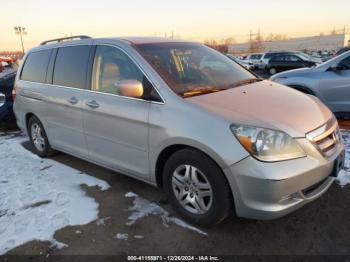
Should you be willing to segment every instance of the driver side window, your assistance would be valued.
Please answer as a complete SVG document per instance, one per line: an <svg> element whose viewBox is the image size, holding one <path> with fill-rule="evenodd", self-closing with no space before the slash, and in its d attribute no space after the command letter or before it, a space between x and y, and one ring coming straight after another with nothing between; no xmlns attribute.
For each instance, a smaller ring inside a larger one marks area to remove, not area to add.
<svg viewBox="0 0 350 262"><path fill-rule="evenodd" d="M112 94L118 95L118 90L117 86L118 82L125 80L137 80L142 83L144 79L143 73L139 69L130 58L118 49L113 47L107 46L97 46L94 61L93 67L92 84L92 90L95 91Z"/></svg>
<svg viewBox="0 0 350 262"><path fill-rule="evenodd" d="M345 67L344 68L344 70L350 70L350 56L348 56L348 57L342 60L341 62L341 66Z"/></svg>

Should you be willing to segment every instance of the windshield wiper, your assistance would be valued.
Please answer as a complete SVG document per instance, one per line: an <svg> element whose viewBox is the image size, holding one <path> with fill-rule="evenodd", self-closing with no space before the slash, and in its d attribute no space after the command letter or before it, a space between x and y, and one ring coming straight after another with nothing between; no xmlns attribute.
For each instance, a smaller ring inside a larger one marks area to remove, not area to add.
<svg viewBox="0 0 350 262"><path fill-rule="evenodd" d="M250 78L252 79L248 79L236 82L223 88L210 88L204 89L206 88L194 90L183 92L181 92L178 94L185 98L190 97L206 94L222 91L230 89L235 87L247 85L252 83L259 82L264 80L266 79L258 78Z"/></svg>
<svg viewBox="0 0 350 262"><path fill-rule="evenodd" d="M193 90L181 93L179 93L181 96L185 98L190 97L206 94L217 92L225 90L226 89L222 89L215 88L211 89L207 89L197 90Z"/></svg>

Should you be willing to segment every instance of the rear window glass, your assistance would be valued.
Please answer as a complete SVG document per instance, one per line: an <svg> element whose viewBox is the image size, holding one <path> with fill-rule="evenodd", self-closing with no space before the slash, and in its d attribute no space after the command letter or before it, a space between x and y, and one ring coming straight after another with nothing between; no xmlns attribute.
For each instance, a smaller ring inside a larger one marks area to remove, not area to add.
<svg viewBox="0 0 350 262"><path fill-rule="evenodd" d="M26 59L22 70L21 77L22 80L36 82L43 83L45 82L47 69L51 54L52 50L44 50L42 51L41 51L30 53Z"/></svg>
<svg viewBox="0 0 350 262"><path fill-rule="evenodd" d="M73 46L71 47L65 47L59 48L56 59L53 77L53 84L56 85L86 89L86 79L90 48L90 46Z"/></svg>

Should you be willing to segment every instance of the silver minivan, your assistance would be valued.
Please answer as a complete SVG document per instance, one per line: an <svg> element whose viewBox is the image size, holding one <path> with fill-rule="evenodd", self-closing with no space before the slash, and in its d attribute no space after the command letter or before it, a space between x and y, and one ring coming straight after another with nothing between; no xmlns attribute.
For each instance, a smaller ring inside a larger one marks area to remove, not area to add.
<svg viewBox="0 0 350 262"><path fill-rule="evenodd" d="M213 225L223 220L233 211L240 217L259 219L271 219L283 216L321 196L331 185L344 163L344 149L337 122L331 111L317 99L276 83L259 79L232 60L202 44L158 38L114 38L96 39L81 36L47 41L27 53L17 75L14 92L15 100L14 109L18 126L27 133L35 151L40 157L49 157L55 150L64 152L162 188L176 211L187 220L197 225Z"/></svg>

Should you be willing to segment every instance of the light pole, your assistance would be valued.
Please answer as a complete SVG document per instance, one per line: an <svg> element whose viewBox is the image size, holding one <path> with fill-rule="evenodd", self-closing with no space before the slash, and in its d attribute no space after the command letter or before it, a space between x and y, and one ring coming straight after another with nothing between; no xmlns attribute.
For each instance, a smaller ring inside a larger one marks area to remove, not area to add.
<svg viewBox="0 0 350 262"><path fill-rule="evenodd" d="M22 36L27 34L25 27L17 26L15 28L14 26L15 34L20 36L21 43L22 49L23 55L24 53L24 49L23 38Z"/></svg>

